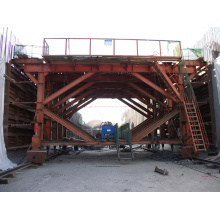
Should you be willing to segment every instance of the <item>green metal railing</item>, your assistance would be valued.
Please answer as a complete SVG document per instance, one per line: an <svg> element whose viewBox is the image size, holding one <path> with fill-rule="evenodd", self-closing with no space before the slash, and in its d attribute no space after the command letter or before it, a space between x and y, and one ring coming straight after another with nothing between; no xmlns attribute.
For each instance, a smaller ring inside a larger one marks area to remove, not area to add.
<svg viewBox="0 0 220 220"><path fill-rule="evenodd" d="M120 139L125 140L127 141L130 148L131 154L131 159L134 160L134 156L132 148L132 134L130 129L130 125L131 124L127 123L125 124L120 127L119 128L117 123L115 126L115 137L116 141L117 149L118 160L120 161L121 157L120 159L120 151L119 149L120 145L119 141Z"/></svg>

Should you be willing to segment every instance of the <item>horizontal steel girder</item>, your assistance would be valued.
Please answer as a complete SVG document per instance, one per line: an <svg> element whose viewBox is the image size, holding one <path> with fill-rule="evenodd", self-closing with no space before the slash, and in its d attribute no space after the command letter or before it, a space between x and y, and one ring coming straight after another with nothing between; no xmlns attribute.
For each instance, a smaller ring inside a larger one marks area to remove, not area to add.
<svg viewBox="0 0 220 220"><path fill-rule="evenodd" d="M63 141L53 140L51 141L43 141L41 142L42 146L47 146L54 145L52 146L59 145L72 145L72 146L76 145L83 146L92 145L107 146L112 145L116 145L116 141L85 141L87 142L81 141ZM160 144L181 144L180 140L178 139L162 139L161 141L160 139ZM152 143L151 140L145 140L143 141L132 141L132 145L139 144L150 144ZM128 142L126 141L120 140L119 143L121 145L128 145Z"/></svg>
<svg viewBox="0 0 220 220"><path fill-rule="evenodd" d="M149 72L153 73L156 72L156 71L151 64L147 65L143 65L123 64L98 64L98 63L94 65L95 64L86 65L88 64L56 64L32 63L32 64L28 62L28 59L15 59L15 62L21 66L24 70L26 72L55 72L53 73L67 72L117 72L115 73L122 72L135 72L144 73ZM196 66L200 66L204 65L203 62L199 61L185 61L188 74L195 73L196 71ZM175 73L179 73L178 65L175 66L171 65L167 71ZM24 66L22 65L25 64Z"/></svg>

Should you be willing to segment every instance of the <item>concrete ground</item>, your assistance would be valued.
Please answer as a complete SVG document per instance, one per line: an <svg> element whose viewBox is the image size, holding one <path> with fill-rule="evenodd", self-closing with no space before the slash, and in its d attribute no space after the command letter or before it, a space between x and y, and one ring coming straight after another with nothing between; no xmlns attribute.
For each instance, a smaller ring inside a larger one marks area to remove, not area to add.
<svg viewBox="0 0 220 220"><path fill-rule="evenodd" d="M157 154L139 149L135 150L135 160L122 160L120 163L117 159L116 150L105 148L101 150L79 151L70 151L68 155L61 155L54 159L48 161L41 166L34 168L28 168L17 171L16 177L11 180L10 184L4 185L0 185L0 192L220 192L220 174L218 169L208 169L205 165L199 164L195 164L188 160L182 160L177 162L168 151L165 159L157 156ZM155 172L155 166L168 171L170 175L164 176ZM171 155L169 161L166 161L169 154Z"/></svg>

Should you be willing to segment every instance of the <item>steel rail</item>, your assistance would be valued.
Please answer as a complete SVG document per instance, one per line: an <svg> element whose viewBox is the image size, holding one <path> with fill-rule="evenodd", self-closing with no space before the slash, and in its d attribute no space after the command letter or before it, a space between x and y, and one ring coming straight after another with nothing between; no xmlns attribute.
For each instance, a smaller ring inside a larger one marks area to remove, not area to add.
<svg viewBox="0 0 220 220"><path fill-rule="evenodd" d="M29 161L28 163L21 165L18 166L14 168L10 169L6 171L1 172L0 174L0 178L4 177L10 174L10 173L14 173L13 172L18 170L21 169L26 168L32 165Z"/></svg>

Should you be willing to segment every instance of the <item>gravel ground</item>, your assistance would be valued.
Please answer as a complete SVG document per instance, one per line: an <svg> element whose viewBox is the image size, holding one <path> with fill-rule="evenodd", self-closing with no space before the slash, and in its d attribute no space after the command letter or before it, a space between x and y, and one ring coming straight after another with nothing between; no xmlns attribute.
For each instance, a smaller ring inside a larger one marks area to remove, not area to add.
<svg viewBox="0 0 220 220"><path fill-rule="evenodd" d="M135 150L135 160L122 160L120 163L117 159L116 150L105 148L101 150L85 151L78 152L70 151L68 155L62 155L45 163L37 168L29 168L17 171L16 177L12 179L10 184L4 185L0 185L0 191L5 192L91 192L220 192L220 174L218 169L208 169L204 165L193 162L189 160L180 160L170 152L167 151L155 153L150 152L139 149ZM165 169L170 173L166 177L158 173L154 172L155 166L161 169Z"/></svg>

